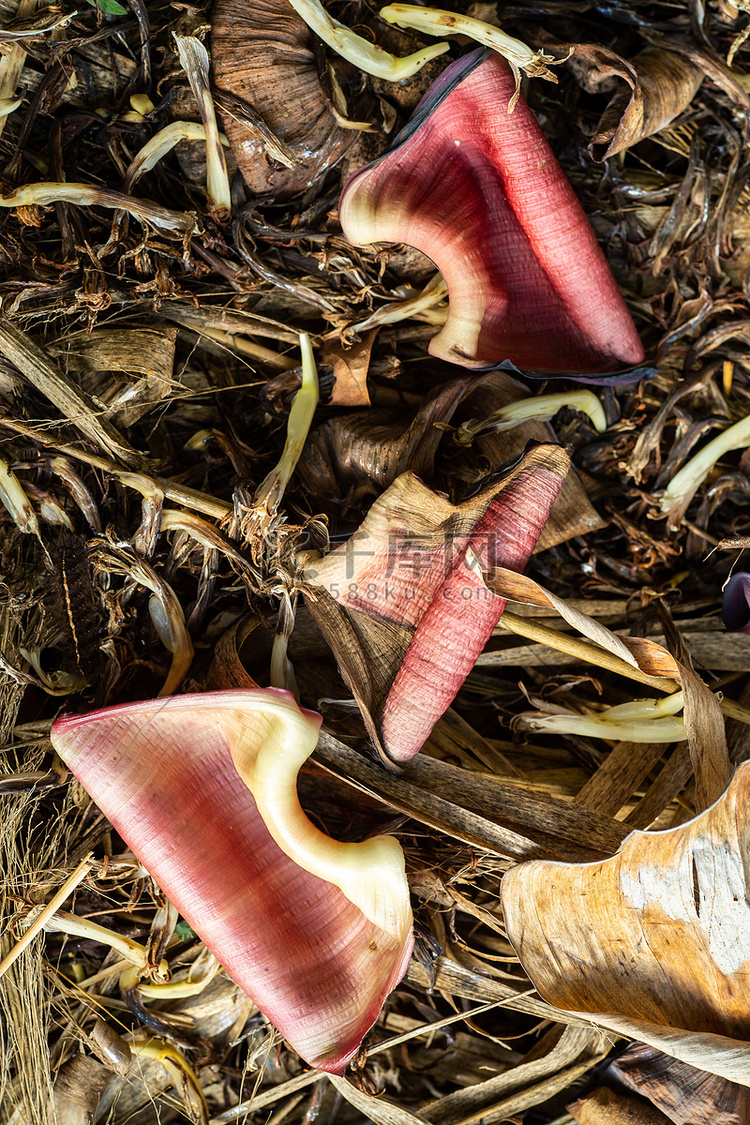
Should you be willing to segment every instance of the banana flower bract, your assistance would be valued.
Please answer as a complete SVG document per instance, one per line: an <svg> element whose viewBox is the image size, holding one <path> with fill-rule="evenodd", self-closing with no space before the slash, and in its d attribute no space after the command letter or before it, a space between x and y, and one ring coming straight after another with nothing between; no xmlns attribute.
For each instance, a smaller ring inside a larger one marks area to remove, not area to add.
<svg viewBox="0 0 750 1125"><path fill-rule="evenodd" d="M377 836L360 843L338 843L315 828L300 807L296 789L297 772L317 744L321 716L299 708L290 693L271 689L211 692L121 705L82 715L63 716L53 725L52 740L57 751L171 901L229 973L307 1062L331 1073L341 1074L378 1014L385 998L405 973L412 946L411 913L401 847L393 837Z"/></svg>

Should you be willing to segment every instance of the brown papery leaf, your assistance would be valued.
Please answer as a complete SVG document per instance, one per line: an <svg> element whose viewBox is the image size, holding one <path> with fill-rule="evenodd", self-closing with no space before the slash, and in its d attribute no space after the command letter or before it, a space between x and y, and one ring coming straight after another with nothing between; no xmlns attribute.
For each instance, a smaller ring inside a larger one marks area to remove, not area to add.
<svg viewBox="0 0 750 1125"><path fill-rule="evenodd" d="M664 128L689 106L703 80L704 74L684 58L667 50L648 48L629 62L604 46L594 44L577 44L569 63L579 82L589 92L608 90L615 84L619 87L602 115L588 150L596 160L603 161Z"/></svg>
<svg viewBox="0 0 750 1125"><path fill-rule="evenodd" d="M463 376L433 390L408 422L403 410L377 409L354 411L328 420L311 433L296 472L309 490L323 500L332 498L343 499L350 490L357 487L387 487L402 473L408 470L423 478L433 473L435 454L444 433L435 423L449 421L462 398L483 376ZM509 456L522 452L514 449Z"/></svg>
<svg viewBox="0 0 750 1125"><path fill-rule="evenodd" d="M222 111L222 122L243 176L250 190L260 195L271 194L277 202L302 192L330 167L336 164L356 138L355 132L338 127L320 81L311 36L304 21L285 0L254 0L251 5L232 0L221 0L213 10L212 34L214 82L218 89L246 102L287 147L292 157L300 162L291 167L268 163L263 136L235 112Z"/></svg>
<svg viewBox="0 0 750 1125"><path fill-rule="evenodd" d="M617 1093L605 1087L598 1087L571 1105L567 1107L573 1119L583 1125L670 1125L670 1119L653 1106L633 1096Z"/></svg>
<svg viewBox="0 0 750 1125"><path fill-rule="evenodd" d="M543 997L563 1010L588 1015L598 1024L655 1046L676 1058L740 1084L750 1087L750 1003L747 996L750 973L750 910L748 880L750 833L747 810L750 793L750 763L740 767L725 793L710 809L678 828L658 833L633 832L617 855L600 863L577 865L538 860L522 864L503 877L502 900L508 934L532 982Z"/></svg>
<svg viewBox="0 0 750 1125"><path fill-rule="evenodd" d="M333 368L334 382L330 404L338 406L370 406L370 400L367 384L367 377L370 365L372 349L379 329L372 329L363 339L347 348L340 341L331 341L323 350L321 356L322 362L331 364Z"/></svg>
<svg viewBox="0 0 750 1125"><path fill-rule="evenodd" d="M747 1088L677 1060L643 1043L634 1043L607 1068L606 1077L649 1099L674 1125L744 1125L750 1118L750 1093Z"/></svg>

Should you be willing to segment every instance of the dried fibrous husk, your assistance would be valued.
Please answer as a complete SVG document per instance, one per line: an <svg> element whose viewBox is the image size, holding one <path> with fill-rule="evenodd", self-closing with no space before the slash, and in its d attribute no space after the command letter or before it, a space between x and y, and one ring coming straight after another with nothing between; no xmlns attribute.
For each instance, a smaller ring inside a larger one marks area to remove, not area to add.
<svg viewBox="0 0 750 1125"><path fill-rule="evenodd" d="M51 350L53 354L63 354L66 372L77 379L84 390L105 408L105 414L115 425L127 427L136 422L153 408L154 404L170 397L173 389L173 371L177 329L166 326L156 327L136 326L128 328L98 329L91 333L80 332L69 335Z"/></svg>
<svg viewBox="0 0 750 1125"><path fill-rule="evenodd" d="M220 0L214 7L212 28L213 79L220 94L226 91L235 107L238 99L248 103L285 145L297 162L290 168L269 161L261 133L246 126L236 112L220 111L223 126L248 188L256 195L273 197L277 202L301 193L338 162L357 137L356 131L340 128L333 116L321 82L310 33L304 21L285 0L254 0L250 5L238 0Z"/></svg>
<svg viewBox="0 0 750 1125"><path fill-rule="evenodd" d="M63 418L69 419L73 425L107 455L120 460L128 466L139 462L139 455L123 438L108 419L100 417L100 411L90 397L52 363L45 352L34 339L5 317L0 322L0 353L16 367L27 380L59 410Z"/></svg>
<svg viewBox="0 0 750 1125"><path fill-rule="evenodd" d="M529 451L505 478L487 485L470 499L456 505L429 489L412 473L403 474L377 499L358 531L343 545L305 570L307 604L336 656L342 676L353 691L373 742L386 761L405 761L417 754L436 722L451 703L505 608L505 601L489 592L480 571L501 564L520 571L526 565L570 465L567 453L559 446L541 445Z"/></svg>
<svg viewBox="0 0 750 1125"><path fill-rule="evenodd" d="M642 1043L634 1043L615 1059L607 1069L607 1077L647 1099L675 1125L744 1125L750 1118L750 1093L747 1088L673 1058L654 1048Z"/></svg>
<svg viewBox="0 0 750 1125"><path fill-rule="evenodd" d="M502 903L508 934L537 990L550 1002L568 1011L589 1015L592 1020L623 1035L643 1041L683 1061L744 1086L750 1086L750 1007L747 1001L750 966L750 913L747 872L750 868L750 829L747 812L750 789L750 763L741 766L724 794L705 812L678 828L656 833L633 832L617 855L599 864L575 865L534 861L515 868L502 879Z"/></svg>
<svg viewBox="0 0 750 1125"><path fill-rule="evenodd" d="M615 94L600 119L588 150L595 159L602 161L626 149L666 127L690 105L704 78L703 72L680 55L662 49L648 48L629 61L620 57L613 50L598 44L576 44L568 64L585 90L594 93L615 87Z"/></svg>

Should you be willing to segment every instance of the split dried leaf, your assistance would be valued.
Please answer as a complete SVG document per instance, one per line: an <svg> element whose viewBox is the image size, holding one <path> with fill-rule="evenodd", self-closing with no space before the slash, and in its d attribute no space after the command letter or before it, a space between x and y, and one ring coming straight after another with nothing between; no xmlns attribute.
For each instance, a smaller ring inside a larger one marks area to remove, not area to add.
<svg viewBox="0 0 750 1125"><path fill-rule="evenodd" d="M647 48L631 61L622 58L612 50L599 44L576 44L568 64L582 86L591 94L615 87L615 93L600 120L588 149L595 160L604 161L666 127L690 105L704 78L702 71L680 55L663 49Z"/></svg>
<svg viewBox="0 0 750 1125"><path fill-rule="evenodd" d="M545 999L566 1011L589 1015L593 1021L628 1037L639 1039L687 1063L750 1087L750 1005L747 1000L750 971L750 824L747 811L750 794L750 764L743 764L717 803L677 829L654 833L633 832L618 854L601 863L578 865L536 861L520 865L503 877L502 900L508 935L534 985Z"/></svg>

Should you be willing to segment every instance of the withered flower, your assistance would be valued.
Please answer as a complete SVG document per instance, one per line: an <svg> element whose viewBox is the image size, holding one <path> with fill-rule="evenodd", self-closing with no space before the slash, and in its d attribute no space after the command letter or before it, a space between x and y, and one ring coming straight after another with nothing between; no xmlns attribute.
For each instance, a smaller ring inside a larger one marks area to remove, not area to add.
<svg viewBox="0 0 750 1125"><path fill-rule="evenodd" d="M378 1014L384 999L405 973L412 947L411 913L402 850L393 836L377 836L360 843L338 843L314 827L300 807L296 789L297 772L317 743L321 716L299 709L290 693L269 689L212 692L134 703L59 719L51 730L54 747L172 902L220 962L306 1061L330 1073L342 1073Z"/></svg>
<svg viewBox="0 0 750 1125"><path fill-rule="evenodd" d="M385 155L354 174L345 186L339 206L344 235L357 246L386 241L408 244L427 254L441 271L449 290L449 315L443 328L430 344L432 355L471 367L510 361L521 367L550 372L590 373L607 372L641 363L644 355L635 327L587 219L531 110L522 98L509 113L516 83L508 65L495 54L481 49L464 56L448 67L423 99L410 122Z"/></svg>
<svg viewBox="0 0 750 1125"><path fill-rule="evenodd" d="M440 716L447 710L499 620L507 602L486 587L482 572L499 565L519 572L525 568L569 468L569 455L559 446L539 445L526 454L504 479L493 481L459 505L432 491L412 473L404 473L376 500L364 521L348 542L306 570L306 602L337 658L340 670L357 701L373 742L386 762L407 762L419 752Z"/></svg>

